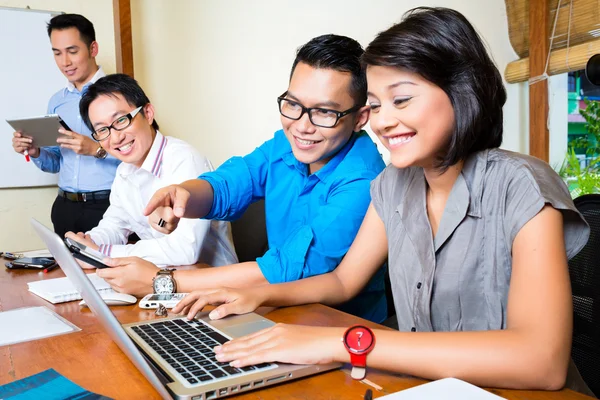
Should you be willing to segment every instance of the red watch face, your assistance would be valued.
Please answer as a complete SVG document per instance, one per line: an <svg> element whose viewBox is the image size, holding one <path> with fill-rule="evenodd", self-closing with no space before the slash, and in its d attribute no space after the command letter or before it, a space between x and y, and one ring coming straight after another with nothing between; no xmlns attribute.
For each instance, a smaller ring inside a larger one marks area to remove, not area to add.
<svg viewBox="0 0 600 400"><path fill-rule="evenodd" d="M358 353L358 354L366 352L370 350L374 344L374 336L372 332L369 328L362 326L357 326L349 329L346 333L344 338L344 342L347 348L354 353Z"/></svg>

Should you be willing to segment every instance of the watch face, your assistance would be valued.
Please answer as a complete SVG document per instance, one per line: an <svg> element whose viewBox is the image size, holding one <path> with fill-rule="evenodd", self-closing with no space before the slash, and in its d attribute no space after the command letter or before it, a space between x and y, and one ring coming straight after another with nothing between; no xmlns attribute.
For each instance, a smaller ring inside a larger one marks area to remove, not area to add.
<svg viewBox="0 0 600 400"><path fill-rule="evenodd" d="M366 352L370 350L374 344L374 337L372 331L366 327L362 326L357 326L349 329L346 333L344 338L344 342L349 350L353 352L358 354Z"/></svg>
<svg viewBox="0 0 600 400"><path fill-rule="evenodd" d="M155 293L160 294L167 294L175 292L174 287L174 283L170 276L157 276L155 279L153 284Z"/></svg>

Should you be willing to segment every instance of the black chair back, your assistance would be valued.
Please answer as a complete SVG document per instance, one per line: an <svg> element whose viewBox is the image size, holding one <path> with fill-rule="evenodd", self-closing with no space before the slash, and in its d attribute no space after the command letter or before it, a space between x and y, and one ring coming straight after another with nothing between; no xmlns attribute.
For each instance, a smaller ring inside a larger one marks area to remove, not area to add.
<svg viewBox="0 0 600 400"><path fill-rule="evenodd" d="M268 246L264 200L259 201L251 204L239 219L231 222L233 241L239 262L243 262L254 261L268 250Z"/></svg>
<svg viewBox="0 0 600 400"><path fill-rule="evenodd" d="M596 396L600 396L600 194L591 194L582 196L574 200L575 205L590 226L591 232L589 240L580 253L569 261L569 269L573 295L574 319L572 353L572 358L584 380Z"/></svg>

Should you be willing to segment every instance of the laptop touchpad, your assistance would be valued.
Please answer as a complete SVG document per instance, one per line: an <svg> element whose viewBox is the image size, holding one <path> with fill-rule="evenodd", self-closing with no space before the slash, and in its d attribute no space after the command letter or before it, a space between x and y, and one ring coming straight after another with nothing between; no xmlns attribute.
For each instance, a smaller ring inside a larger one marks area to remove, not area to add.
<svg viewBox="0 0 600 400"><path fill-rule="evenodd" d="M262 321L257 321L228 327L223 329L223 331L233 338L235 338L247 335L272 326L273 324L269 321L264 320Z"/></svg>
<svg viewBox="0 0 600 400"><path fill-rule="evenodd" d="M230 318L226 318L219 320L210 321L209 323L233 338L244 336L275 325L275 323L258 315L250 313L252 314L247 314Z"/></svg>

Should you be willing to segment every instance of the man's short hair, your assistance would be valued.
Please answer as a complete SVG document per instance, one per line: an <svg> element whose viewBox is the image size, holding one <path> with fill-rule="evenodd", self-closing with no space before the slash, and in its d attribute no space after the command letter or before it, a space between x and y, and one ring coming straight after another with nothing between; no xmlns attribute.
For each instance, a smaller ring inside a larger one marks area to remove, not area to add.
<svg viewBox="0 0 600 400"><path fill-rule="evenodd" d="M302 62L314 68L332 69L338 71L351 73L352 79L350 90L352 98L355 100L355 105L365 105L367 98L367 87L365 71L361 64L361 57L364 51L361 45L355 40L348 37L331 34L327 34L312 39L297 50L297 54L292 67L290 76L290 80L298 63Z"/></svg>
<svg viewBox="0 0 600 400"><path fill-rule="evenodd" d="M132 106L136 108L150 103L149 99L144 92L135 79L125 74L112 74L101 78L85 90L79 104L80 114L88 128L93 132L94 130L91 122L89 118L89 105L100 96L110 96L115 97L119 94ZM156 131L160 128L154 118L152 126ZM145 114L142 108L141 113Z"/></svg>
<svg viewBox="0 0 600 400"><path fill-rule="evenodd" d="M88 47L96 40L95 30L93 24L88 19L81 15L77 14L62 14L54 17L48 22L47 27L48 36L50 37L53 30L63 30L71 28L75 28L79 31L81 39Z"/></svg>

